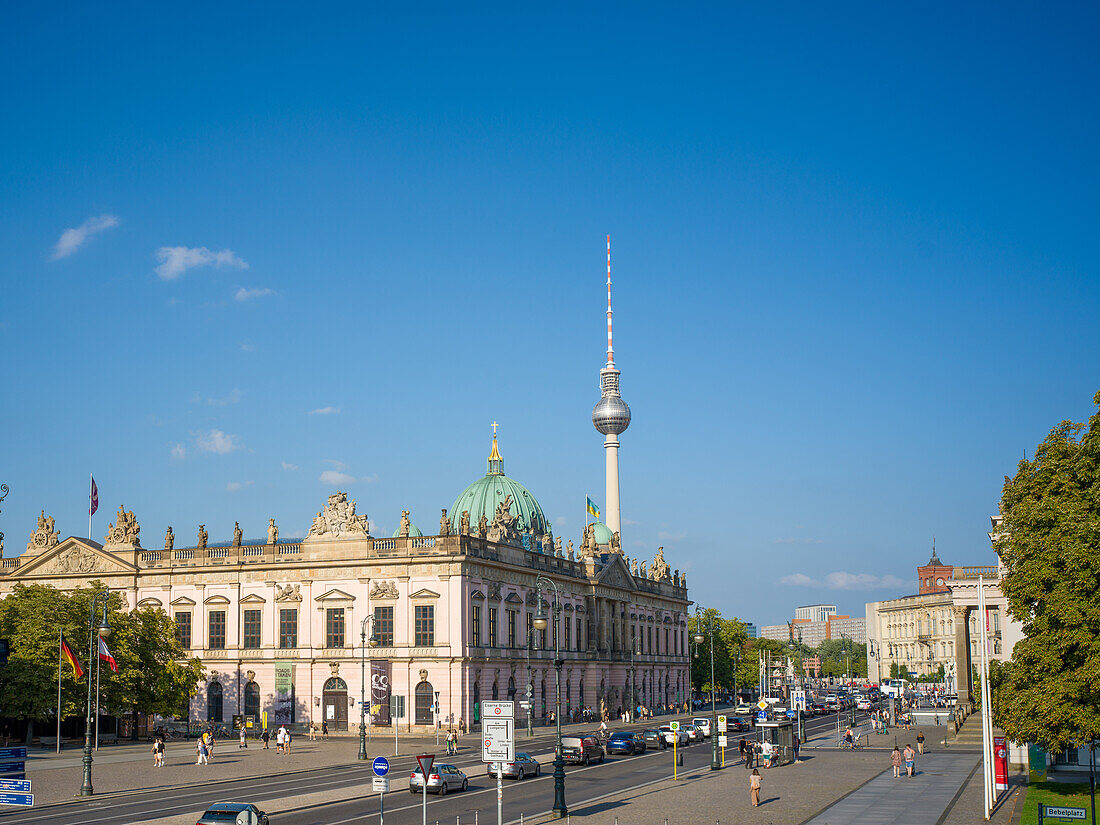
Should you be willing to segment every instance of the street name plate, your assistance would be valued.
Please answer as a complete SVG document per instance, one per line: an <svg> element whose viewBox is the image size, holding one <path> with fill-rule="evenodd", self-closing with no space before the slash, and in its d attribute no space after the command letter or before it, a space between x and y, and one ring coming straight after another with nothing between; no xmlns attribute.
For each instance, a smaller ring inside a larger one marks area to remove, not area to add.
<svg viewBox="0 0 1100 825"><path fill-rule="evenodd" d="M12 748L0 748L0 760L25 759L27 755L27 747L14 747Z"/></svg>
<svg viewBox="0 0 1100 825"><path fill-rule="evenodd" d="M1043 805L1043 818L1057 818L1069 820L1084 820L1086 817L1086 808L1059 807Z"/></svg>
<svg viewBox="0 0 1100 825"><path fill-rule="evenodd" d="M482 728L483 762L512 762L515 758L514 735L514 719L483 719Z"/></svg>
<svg viewBox="0 0 1100 825"><path fill-rule="evenodd" d="M728 743L728 739L726 735L719 735L719 746L723 748L727 747Z"/></svg>
<svg viewBox="0 0 1100 825"><path fill-rule="evenodd" d="M34 806L34 794L8 793L0 793L0 805Z"/></svg>
<svg viewBox="0 0 1100 825"><path fill-rule="evenodd" d="M514 702L509 700L507 701L481 701L482 719L493 719L514 718Z"/></svg>
<svg viewBox="0 0 1100 825"><path fill-rule="evenodd" d="M385 793L390 791L390 778L387 776L374 776L372 779L372 792Z"/></svg>
<svg viewBox="0 0 1100 825"><path fill-rule="evenodd" d="M0 763L0 774L25 771L25 762L19 761L21 762L12 762Z"/></svg>
<svg viewBox="0 0 1100 825"><path fill-rule="evenodd" d="M5 779L0 779L0 791L4 792L27 793L31 792L31 780Z"/></svg>

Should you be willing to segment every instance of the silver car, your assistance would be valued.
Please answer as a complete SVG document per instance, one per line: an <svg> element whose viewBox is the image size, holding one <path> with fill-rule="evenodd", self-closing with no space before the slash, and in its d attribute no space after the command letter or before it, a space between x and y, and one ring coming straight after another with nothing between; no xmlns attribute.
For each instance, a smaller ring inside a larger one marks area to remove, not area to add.
<svg viewBox="0 0 1100 825"><path fill-rule="evenodd" d="M433 766L428 776L427 787L428 792L434 792L442 796L453 790L460 790L464 791L468 789L468 779L462 770L452 764L438 764ZM409 791L414 794L422 792L424 785L424 777L418 765L409 778Z"/></svg>
<svg viewBox="0 0 1100 825"><path fill-rule="evenodd" d="M503 763L502 777L521 780L528 776L541 776L541 764L528 754L517 752L514 761ZM487 774L491 777L496 777L496 767L498 763L487 763Z"/></svg>

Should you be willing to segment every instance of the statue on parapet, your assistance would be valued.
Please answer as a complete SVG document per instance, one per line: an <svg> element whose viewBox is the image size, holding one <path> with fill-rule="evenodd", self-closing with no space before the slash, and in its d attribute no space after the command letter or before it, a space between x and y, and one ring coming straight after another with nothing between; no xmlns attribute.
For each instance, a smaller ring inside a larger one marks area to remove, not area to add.
<svg viewBox="0 0 1100 825"><path fill-rule="evenodd" d="M165 551L172 552L174 545L174 534L171 526L168 526L165 537L164 547Z"/></svg>
<svg viewBox="0 0 1100 825"><path fill-rule="evenodd" d="M487 538L488 530L488 520L485 514L483 513L479 516L478 525L478 536L482 539Z"/></svg>
<svg viewBox="0 0 1100 825"><path fill-rule="evenodd" d="M462 511L460 523L460 529L459 531L461 535L468 535L470 530L470 518L468 509Z"/></svg>
<svg viewBox="0 0 1100 825"><path fill-rule="evenodd" d="M239 522L235 522L232 546L237 547L241 546L243 539L243 532L239 525Z"/></svg>
<svg viewBox="0 0 1100 825"><path fill-rule="evenodd" d="M278 542L279 530L275 522L274 518L270 518L267 533L267 542L269 546L275 546Z"/></svg>
<svg viewBox="0 0 1100 825"><path fill-rule="evenodd" d="M198 532L197 548L204 551L207 547L208 541L208 535L204 524L200 524Z"/></svg>
<svg viewBox="0 0 1100 825"><path fill-rule="evenodd" d="M451 534L451 524L447 514L447 509L442 507L442 512L440 520L440 536L446 536Z"/></svg>
<svg viewBox="0 0 1100 825"><path fill-rule="evenodd" d="M399 533L397 534L401 537L409 537L411 527L410 514L410 510L403 510L401 515Z"/></svg>

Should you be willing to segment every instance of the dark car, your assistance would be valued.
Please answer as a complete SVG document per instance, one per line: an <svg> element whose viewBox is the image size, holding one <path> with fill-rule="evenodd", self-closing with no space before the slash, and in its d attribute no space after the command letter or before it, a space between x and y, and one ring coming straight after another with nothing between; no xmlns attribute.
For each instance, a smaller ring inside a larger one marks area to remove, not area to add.
<svg viewBox="0 0 1100 825"><path fill-rule="evenodd" d="M658 730L652 729L644 731L642 735L645 741L647 746L662 750L667 748L668 744L663 735Z"/></svg>
<svg viewBox="0 0 1100 825"><path fill-rule="evenodd" d="M647 746L645 738L641 733L623 731L612 734L605 745L607 754L624 754L633 755L646 752Z"/></svg>
<svg viewBox="0 0 1100 825"><path fill-rule="evenodd" d="M248 803L227 802L212 804L202 815L195 825L225 825L225 823L236 823L238 815L244 810L249 809L255 814L261 825L268 825L268 816L254 804Z"/></svg>
<svg viewBox="0 0 1100 825"><path fill-rule="evenodd" d="M539 762L526 753L516 752L514 761L503 763L503 777L521 780L528 776L541 776L541 767ZM487 763L487 775L496 778L496 763Z"/></svg>
<svg viewBox="0 0 1100 825"><path fill-rule="evenodd" d="M597 738L591 735L584 736L562 737L561 742L562 758L564 762L587 765L593 762L604 763L605 753Z"/></svg>
<svg viewBox="0 0 1100 825"><path fill-rule="evenodd" d="M746 730L750 727L744 718L738 716L728 717L727 724L728 730L732 732L741 732Z"/></svg>

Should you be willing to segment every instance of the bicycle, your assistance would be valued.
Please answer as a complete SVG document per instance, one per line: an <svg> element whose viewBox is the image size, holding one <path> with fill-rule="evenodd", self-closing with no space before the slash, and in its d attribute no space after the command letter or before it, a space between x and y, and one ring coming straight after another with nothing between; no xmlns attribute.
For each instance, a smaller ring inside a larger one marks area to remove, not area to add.
<svg viewBox="0 0 1100 825"><path fill-rule="evenodd" d="M841 744L842 749L856 750L861 750L864 748L864 744L860 740L860 736L857 735L851 742L845 740Z"/></svg>

